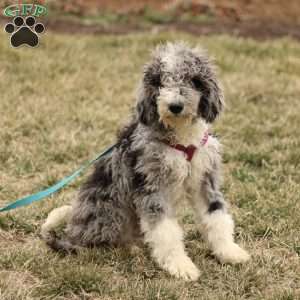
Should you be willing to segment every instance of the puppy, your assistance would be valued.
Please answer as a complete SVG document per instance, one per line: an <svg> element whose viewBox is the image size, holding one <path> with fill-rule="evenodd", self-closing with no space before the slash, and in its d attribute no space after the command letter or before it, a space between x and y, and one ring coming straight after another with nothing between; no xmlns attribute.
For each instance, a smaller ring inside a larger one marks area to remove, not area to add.
<svg viewBox="0 0 300 300"><path fill-rule="evenodd" d="M233 241L234 224L220 189L220 170L221 166L220 145L216 138L208 134L208 128L223 109L223 95L215 74L213 66L206 54L198 49L192 49L181 43L168 43L159 47L154 51L151 62L145 67L138 93L136 106L128 125L121 129L114 150L96 163L94 172L82 187L74 206L65 206L52 211L42 229L42 235L50 247L58 251L73 252L79 247L124 246L142 239L150 248L153 257L159 266L174 276L188 280L198 280L199 271L186 253L183 241L183 232L176 219L176 212L185 198L193 208L197 222L214 255L223 263L241 263L249 260L249 255ZM53 230L62 222L67 222L66 238L58 238Z"/></svg>

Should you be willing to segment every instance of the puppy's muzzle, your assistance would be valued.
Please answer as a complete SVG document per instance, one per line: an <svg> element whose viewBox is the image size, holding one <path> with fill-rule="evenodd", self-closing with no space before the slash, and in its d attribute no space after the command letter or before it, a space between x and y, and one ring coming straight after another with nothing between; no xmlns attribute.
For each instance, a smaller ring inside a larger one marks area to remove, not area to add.
<svg viewBox="0 0 300 300"><path fill-rule="evenodd" d="M169 107L170 113L171 111L174 115L178 115L183 111L184 105L182 104L178 104L178 103L176 104L170 104Z"/></svg>

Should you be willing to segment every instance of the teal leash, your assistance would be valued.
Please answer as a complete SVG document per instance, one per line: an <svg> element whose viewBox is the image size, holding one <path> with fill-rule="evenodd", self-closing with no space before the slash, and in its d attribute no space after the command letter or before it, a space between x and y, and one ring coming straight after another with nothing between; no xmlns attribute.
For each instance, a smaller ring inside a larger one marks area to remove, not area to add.
<svg viewBox="0 0 300 300"><path fill-rule="evenodd" d="M60 190L67 185L76 178L84 171L102 157L110 153L114 149L116 145L113 145L105 150L101 153L95 158L89 161L77 170L72 174L64 178L52 186L46 189L36 193L23 198L19 199L14 202L7 205L0 209L0 213L16 209L30 204L35 202L40 201L49 196Z"/></svg>

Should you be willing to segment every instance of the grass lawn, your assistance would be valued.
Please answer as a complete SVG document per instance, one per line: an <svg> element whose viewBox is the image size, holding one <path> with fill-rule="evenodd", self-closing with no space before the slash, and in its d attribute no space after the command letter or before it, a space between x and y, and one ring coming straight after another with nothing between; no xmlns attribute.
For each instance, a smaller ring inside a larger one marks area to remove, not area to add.
<svg viewBox="0 0 300 300"><path fill-rule="evenodd" d="M114 141L117 128L126 120L134 101L134 92L141 74L142 66L149 57L149 50L162 41L179 39L204 46L216 60L226 95L227 109L213 129L224 143L224 192L236 220L236 238L252 255L251 263L240 266L220 265L212 256L198 233L189 208L183 210L181 218L185 228L187 251L202 272L199 282L187 283L170 277L153 263L146 248L131 253L125 249L99 250L84 250L77 256L62 257L48 250L39 237L40 226L51 210L75 198L78 187L86 175L58 194L40 203L5 214L0 214L0 299L102 299L144 299L300 299L300 185L300 43L289 39L277 40L263 43L224 36L197 37L179 33L162 33L158 35L143 33L119 37L109 36L58 35L46 32L38 49L12 49L5 34L0 32L0 205L50 185L75 169Z"/></svg>

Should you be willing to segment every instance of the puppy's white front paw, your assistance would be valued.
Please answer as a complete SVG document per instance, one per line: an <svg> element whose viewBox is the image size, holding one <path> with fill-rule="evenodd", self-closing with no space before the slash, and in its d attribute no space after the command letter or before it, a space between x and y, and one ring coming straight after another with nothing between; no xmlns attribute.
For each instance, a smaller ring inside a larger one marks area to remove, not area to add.
<svg viewBox="0 0 300 300"><path fill-rule="evenodd" d="M237 244L232 242L233 243L231 243L220 245L219 249L215 249L214 253L220 261L222 263L229 263L234 264L243 263L249 260L250 259L250 255L238 245Z"/></svg>
<svg viewBox="0 0 300 300"><path fill-rule="evenodd" d="M194 264L189 257L185 255L181 255L175 256L176 255L172 256L166 258L162 264L160 265L172 275L178 278L182 278L187 281L195 281L199 278L200 274L199 270L198 269Z"/></svg>

